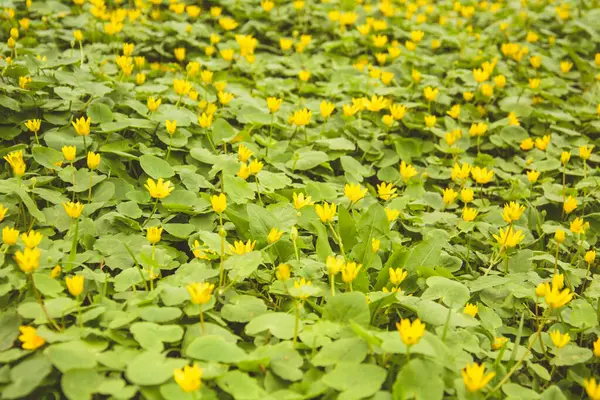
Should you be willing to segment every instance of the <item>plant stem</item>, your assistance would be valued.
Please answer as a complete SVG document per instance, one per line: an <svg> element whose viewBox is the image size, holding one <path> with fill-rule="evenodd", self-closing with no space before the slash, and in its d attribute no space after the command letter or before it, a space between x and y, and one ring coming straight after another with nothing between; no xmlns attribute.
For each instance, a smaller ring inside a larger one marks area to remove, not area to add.
<svg viewBox="0 0 600 400"><path fill-rule="evenodd" d="M157 197L156 200L154 204L153 208L150 215L145 221L142 225L141 227L143 228L149 221L152 218L156 211L159 199Z"/></svg>
<svg viewBox="0 0 600 400"><path fill-rule="evenodd" d="M91 201L92 192L93 174L92 170L90 170L89 181L88 201L89 204Z"/></svg>
<svg viewBox="0 0 600 400"><path fill-rule="evenodd" d="M330 281L331 295L334 296L335 296L335 275L331 273L330 274Z"/></svg>
<svg viewBox="0 0 600 400"><path fill-rule="evenodd" d="M222 214L219 214L220 230L219 234L221 238L220 255L220 263L219 284L219 289L221 288L224 282L224 263L225 241Z"/></svg>
<svg viewBox="0 0 600 400"><path fill-rule="evenodd" d="M199 305L200 309L200 319L203 336L204 334L205 336L206 332L204 319L202 305Z"/></svg>
<svg viewBox="0 0 600 400"><path fill-rule="evenodd" d="M296 298L295 300L295 309L296 307L295 320L294 332L293 341L293 347L295 350L297 341L299 327L300 311L300 303Z"/></svg>

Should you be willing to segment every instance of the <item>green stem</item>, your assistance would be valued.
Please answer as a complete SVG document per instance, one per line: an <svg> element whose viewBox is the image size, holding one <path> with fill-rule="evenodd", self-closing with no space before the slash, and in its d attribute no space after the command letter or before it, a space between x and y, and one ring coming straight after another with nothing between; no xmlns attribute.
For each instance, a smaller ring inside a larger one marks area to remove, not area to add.
<svg viewBox="0 0 600 400"><path fill-rule="evenodd" d="M152 218L156 211L159 199L157 197L156 200L154 204L153 208L150 215L145 221L142 225L141 227L143 228L149 221Z"/></svg>
<svg viewBox="0 0 600 400"><path fill-rule="evenodd" d="M147 291L149 290L148 285L144 276L141 268L135 256L127 244L123 244L128 252L134 261L136 267L144 284L145 290Z"/></svg>
<svg viewBox="0 0 600 400"><path fill-rule="evenodd" d="M207 334L206 333L204 318L203 313L202 305L201 304L199 305L200 309L200 319L202 331L203 335Z"/></svg>
<svg viewBox="0 0 600 400"><path fill-rule="evenodd" d="M90 170L89 179L89 184L88 199L88 203L92 202L91 201L92 192L93 174L92 170Z"/></svg>
<svg viewBox="0 0 600 400"><path fill-rule="evenodd" d="M331 222L328 223L331 231L335 239L339 246L340 250L341 253L344 258L346 257L342 241L340 237L336 231L335 231Z"/></svg>
<svg viewBox="0 0 600 400"><path fill-rule="evenodd" d="M220 230L219 234L221 238L220 253L220 261L219 284L219 289L223 286L224 280L224 261L225 245L225 241L223 223L222 214L219 214Z"/></svg>
<svg viewBox="0 0 600 400"><path fill-rule="evenodd" d="M330 279L331 295L334 296L335 296L335 275L330 273Z"/></svg>
<svg viewBox="0 0 600 400"><path fill-rule="evenodd" d="M76 256L77 247L78 241L78 230L79 218L78 218L76 219L75 220L74 228L72 231L73 238L72 239L72 244L70 253L69 258L69 262L71 265L71 271L74 267L74 263Z"/></svg>
<svg viewBox="0 0 600 400"><path fill-rule="evenodd" d="M296 307L295 318L294 332L293 341L293 348L296 348L299 327L300 311L300 302L297 300L295 300L295 309Z"/></svg>

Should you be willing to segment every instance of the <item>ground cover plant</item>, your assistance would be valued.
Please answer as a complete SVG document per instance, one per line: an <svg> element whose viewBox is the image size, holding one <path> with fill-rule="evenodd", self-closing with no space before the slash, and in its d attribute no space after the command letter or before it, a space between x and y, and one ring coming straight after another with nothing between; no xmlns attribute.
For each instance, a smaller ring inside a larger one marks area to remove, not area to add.
<svg viewBox="0 0 600 400"><path fill-rule="evenodd" d="M595 0L565 1L294 0L224 0L220 2L140 0L6 1L1 8L0 177L0 399L363 399L600 399L600 284L595 250L600 228L597 140L600 129L600 8Z"/></svg>

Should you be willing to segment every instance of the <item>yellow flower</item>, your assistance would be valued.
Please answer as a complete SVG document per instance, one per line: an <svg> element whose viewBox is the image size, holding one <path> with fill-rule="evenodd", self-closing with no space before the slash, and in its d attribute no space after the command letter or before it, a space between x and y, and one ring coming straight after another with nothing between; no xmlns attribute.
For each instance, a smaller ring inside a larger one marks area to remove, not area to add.
<svg viewBox="0 0 600 400"><path fill-rule="evenodd" d="M77 297L83 292L84 286L84 280L85 280L84 276L80 275L70 277L66 277L65 280L67 287L68 290L72 296Z"/></svg>
<svg viewBox="0 0 600 400"><path fill-rule="evenodd" d="M300 210L302 207L307 206L314 204L311 200L311 196L307 196L305 197L303 193L298 193L294 192L293 195L293 200L294 206L296 210Z"/></svg>
<svg viewBox="0 0 600 400"><path fill-rule="evenodd" d="M426 127L431 128L435 126L437 119L438 118L434 115L425 115L424 118L425 123Z"/></svg>
<svg viewBox="0 0 600 400"><path fill-rule="evenodd" d="M595 378L592 378L588 379L584 379L584 387L588 396L591 400L600 400L600 385L596 383L596 382Z"/></svg>
<svg viewBox="0 0 600 400"><path fill-rule="evenodd" d="M371 37L374 46L379 48L383 47L387 44L388 40L388 37L384 35L375 35Z"/></svg>
<svg viewBox="0 0 600 400"><path fill-rule="evenodd" d="M214 211L219 214L223 213L226 210L227 206L227 201L226 197L224 193L220 193L219 195L213 195L210 199L213 210Z"/></svg>
<svg viewBox="0 0 600 400"><path fill-rule="evenodd" d="M402 268L398 268L394 269L389 267L388 272L389 276L389 280L394 286L398 286L405 280L408 275L407 271L403 270Z"/></svg>
<svg viewBox="0 0 600 400"><path fill-rule="evenodd" d="M3 228L2 233L2 239L3 243L9 246L16 244L20 233L17 229L15 229L7 226Z"/></svg>
<svg viewBox="0 0 600 400"><path fill-rule="evenodd" d="M520 126L520 122L517 116L514 112L510 112L508 116L509 124L509 125L514 126Z"/></svg>
<svg viewBox="0 0 600 400"><path fill-rule="evenodd" d="M341 269L342 280L346 283L350 283L355 280L362 267L362 264L358 264L355 262L352 261L345 263L343 267Z"/></svg>
<svg viewBox="0 0 600 400"><path fill-rule="evenodd" d="M545 150L550 142L551 141L551 137L550 135L546 135L541 138L536 138L535 141L535 147L541 150Z"/></svg>
<svg viewBox="0 0 600 400"><path fill-rule="evenodd" d="M424 90L424 97L425 97L427 101L431 102L435 101L436 98L439 92L439 90L438 88L434 88L427 86Z"/></svg>
<svg viewBox="0 0 600 400"><path fill-rule="evenodd" d="M402 160L399 168L400 174L403 180L406 182L412 178L413 177L417 175L417 171L412 165L408 164L407 164L403 161Z"/></svg>
<svg viewBox="0 0 600 400"><path fill-rule="evenodd" d="M574 295L568 288L562 289L564 284L562 280L553 278L552 285L546 283L544 293L546 303L550 309L554 309L559 308L565 305L570 302Z"/></svg>
<svg viewBox="0 0 600 400"><path fill-rule="evenodd" d="M496 374L495 372L491 372L485 375L485 366L474 363L465 367L461 372L463 379L464 384L469 392L476 392L482 389L493 379Z"/></svg>
<svg viewBox="0 0 600 400"><path fill-rule="evenodd" d="M192 87L191 83L185 80L178 79L174 79L173 84L174 90L177 95L182 96L186 95L191 91Z"/></svg>
<svg viewBox="0 0 600 400"><path fill-rule="evenodd" d="M538 55L534 56L531 56L529 60L531 65L534 69L538 69L541 65L541 57Z"/></svg>
<svg viewBox="0 0 600 400"><path fill-rule="evenodd" d="M31 273L39 268L40 250L37 248L31 248L27 247L22 251L24 252L18 251L15 253L14 258L18 265L21 270L25 273ZM3 237L4 235L4 229L3 231Z"/></svg>
<svg viewBox="0 0 600 400"><path fill-rule="evenodd" d="M311 75L309 71L305 70L301 70L298 75L298 76L301 81L305 82L309 80Z"/></svg>
<svg viewBox="0 0 600 400"><path fill-rule="evenodd" d="M457 104L453 106L452 107L447 113L448 115L454 119L455 119L459 118L460 114L461 107L460 104Z"/></svg>
<svg viewBox="0 0 600 400"><path fill-rule="evenodd" d="M151 113L152 112L156 111L159 108L161 104L161 100L160 98L156 100L155 99L153 96L151 96L147 98L147 107Z"/></svg>
<svg viewBox="0 0 600 400"><path fill-rule="evenodd" d="M185 59L186 55L186 49L183 47L179 47L181 48L175 48L174 51L175 58L179 61L183 61Z"/></svg>
<svg viewBox="0 0 600 400"><path fill-rule="evenodd" d="M589 227L589 222L584 222L583 218L577 217L570 223L570 228L571 232L580 234L584 234L585 232Z"/></svg>
<svg viewBox="0 0 600 400"><path fill-rule="evenodd" d="M79 117L81 118L74 120L76 121L71 121L72 124L75 129L77 134L81 136L88 136L90 133L90 129L91 119L89 116L87 119L84 117Z"/></svg>
<svg viewBox="0 0 600 400"><path fill-rule="evenodd" d="M513 201L504 205L503 214L503 218L505 222L510 223L519 220L522 214L525 210L525 206L519 204Z"/></svg>
<svg viewBox="0 0 600 400"><path fill-rule="evenodd" d="M394 209L386 208L385 207L385 211L388 222L392 222L396 220L399 216L400 215L400 211Z"/></svg>
<svg viewBox="0 0 600 400"><path fill-rule="evenodd" d="M463 96L464 100L468 102L472 100L474 96L475 95L471 92L463 92Z"/></svg>
<svg viewBox="0 0 600 400"><path fill-rule="evenodd" d="M463 220L469 222L473 221L476 217L478 215L478 211L476 209L467 207L464 207L463 209L462 216Z"/></svg>
<svg viewBox="0 0 600 400"><path fill-rule="evenodd" d="M294 42L290 39L284 38L280 38L280 47L283 51L287 51L288 50L292 47L293 43Z"/></svg>
<svg viewBox="0 0 600 400"><path fill-rule="evenodd" d="M0 223L3 220L8 210L8 209L0 204Z"/></svg>
<svg viewBox="0 0 600 400"><path fill-rule="evenodd" d="M135 79L136 77L136 84L139 85L143 85L146 80L146 75L143 73L137 73Z"/></svg>
<svg viewBox="0 0 600 400"><path fill-rule="evenodd" d="M312 113L313 112L307 109L308 108L304 108L302 109L294 112L291 118L290 119L291 123L297 126L304 126L309 124L311 119Z"/></svg>
<svg viewBox="0 0 600 400"><path fill-rule="evenodd" d="M406 106L397 104L390 104L389 108L392 116L395 120L402 120L405 115L407 110Z"/></svg>
<svg viewBox="0 0 600 400"><path fill-rule="evenodd" d="M203 70L200 74L200 76L204 84L209 84L212 82L213 76L213 72L209 70Z"/></svg>
<svg viewBox="0 0 600 400"><path fill-rule="evenodd" d="M503 248L512 248L517 246L524 238L524 236L521 230L516 231L510 226L505 230L500 228L499 235L492 235Z"/></svg>
<svg viewBox="0 0 600 400"><path fill-rule="evenodd" d="M13 151L2 158L7 161L11 167L15 176L20 176L25 173L26 165L23 159L23 153L21 149L17 151Z"/></svg>
<svg viewBox="0 0 600 400"><path fill-rule="evenodd" d="M421 80L421 74L418 70L412 69L411 75L411 79L415 82L420 82Z"/></svg>
<svg viewBox="0 0 600 400"><path fill-rule="evenodd" d="M371 249L373 253L376 253L380 248L381 241L378 239L372 238L371 243Z"/></svg>
<svg viewBox="0 0 600 400"><path fill-rule="evenodd" d="M537 181L540 175L540 172L533 170L531 170L526 172L527 177L529 182L532 183L538 182Z"/></svg>
<svg viewBox="0 0 600 400"><path fill-rule="evenodd" d="M565 240L566 239L564 230L559 229L555 232L554 239L559 243L563 243Z"/></svg>
<svg viewBox="0 0 600 400"><path fill-rule="evenodd" d="M34 248L38 246L43 238L43 235L40 233L32 230L28 233L24 233L20 236L23 242L27 248Z"/></svg>
<svg viewBox="0 0 600 400"><path fill-rule="evenodd" d="M564 73L568 73L571 69L573 67L573 63L572 63L569 61L561 61L560 64L561 72Z"/></svg>
<svg viewBox="0 0 600 400"><path fill-rule="evenodd" d="M72 218L78 218L81 214L83 210L84 206L84 205L78 202L66 202L62 204L67 214Z"/></svg>
<svg viewBox="0 0 600 400"><path fill-rule="evenodd" d="M209 302L211 298L213 290L216 285L206 282L201 282L199 283L193 283L186 285L186 289L190 295L192 303L195 304L205 304Z"/></svg>
<svg viewBox="0 0 600 400"><path fill-rule="evenodd" d="M100 154L97 154L93 152L88 152L87 159L87 165L90 170L94 170L95 169L99 166L101 159Z"/></svg>
<svg viewBox="0 0 600 400"><path fill-rule="evenodd" d="M337 208L336 204L334 203L330 204L324 201L323 205L316 205L315 210L320 219L323 223L331 222L335 216Z"/></svg>
<svg viewBox="0 0 600 400"><path fill-rule="evenodd" d="M251 174L255 175L261 171L264 166L265 165L261 162L255 159L249 164L248 168Z"/></svg>
<svg viewBox="0 0 600 400"><path fill-rule="evenodd" d="M482 136L486 133L488 129L488 125L486 123L480 122L482 123L473 123L470 128L469 133L470 136Z"/></svg>
<svg viewBox="0 0 600 400"><path fill-rule="evenodd" d="M267 237L267 241L269 244L277 242L282 236L284 232L279 230L275 227L271 229Z"/></svg>
<svg viewBox="0 0 600 400"><path fill-rule="evenodd" d="M382 96L378 96L374 95L370 99L366 99L365 104L366 108L370 111L377 112L387 107L388 105L388 100Z"/></svg>
<svg viewBox="0 0 600 400"><path fill-rule="evenodd" d="M497 87L502 88L504 88L506 85L506 77L503 75L498 75L494 77L494 83Z"/></svg>
<svg viewBox="0 0 600 400"><path fill-rule="evenodd" d="M568 333L564 334L557 330L555 330L549 333L549 335L553 343L557 348L561 348L565 346L569 343L571 339L569 334Z"/></svg>
<svg viewBox="0 0 600 400"><path fill-rule="evenodd" d="M32 78L27 76L20 76L19 79L19 86L23 89L27 89L28 84L32 82ZM9 38L9 45L12 39L14 43L14 40L11 38Z"/></svg>
<svg viewBox="0 0 600 400"><path fill-rule="evenodd" d="M579 156L584 160L585 160L589 159L592 153L594 146L590 146L584 145L579 147Z"/></svg>
<svg viewBox="0 0 600 400"><path fill-rule="evenodd" d="M490 84L482 84L481 87L481 91L484 96L489 97L493 96L494 85Z"/></svg>
<svg viewBox="0 0 600 400"><path fill-rule="evenodd" d="M36 133L40 130L41 126L41 120L39 119L32 119L34 120L29 120L25 122L25 126L32 132Z"/></svg>
<svg viewBox="0 0 600 400"><path fill-rule="evenodd" d="M310 298L310 293L309 291L312 286L312 282L309 280L304 279L306 278L301 278L294 281L293 284L295 291L292 295L303 300L306 300L309 296Z"/></svg>
<svg viewBox="0 0 600 400"><path fill-rule="evenodd" d="M269 12L272 10L274 6L274 2L269 0L262 0L261 3L261 7L262 7L264 11Z"/></svg>
<svg viewBox="0 0 600 400"><path fill-rule="evenodd" d="M395 193L397 190L392 183L386 184L388 183L383 182L382 183L377 185L377 189L379 198L385 201L389 200L397 196Z"/></svg>
<svg viewBox="0 0 600 400"><path fill-rule="evenodd" d="M483 70L484 69L473 69L473 75L476 82L481 83L487 81L489 78L489 74L488 72Z"/></svg>
<svg viewBox="0 0 600 400"><path fill-rule="evenodd" d="M411 31L411 40L414 42L419 42L423 39L424 35L424 32L419 30L415 30L417 31Z"/></svg>
<svg viewBox="0 0 600 400"><path fill-rule="evenodd" d="M227 105L233 99L233 95L231 93L225 92L219 92L218 95L219 102L224 105Z"/></svg>
<svg viewBox="0 0 600 400"><path fill-rule="evenodd" d="M22 348L26 350L34 350L44 345L46 340L37 335L37 331L36 328L29 326L20 326L19 330L21 333L18 340L22 342Z"/></svg>
<svg viewBox="0 0 600 400"><path fill-rule="evenodd" d="M224 17L219 19L219 24L224 30L229 31L235 29L238 25L238 24L233 18L229 17Z"/></svg>
<svg viewBox="0 0 600 400"><path fill-rule="evenodd" d="M470 174L472 169L470 165L464 162L461 166L457 163L455 163L452 169L451 173L451 177L453 181L460 181L464 180L468 178Z"/></svg>
<svg viewBox="0 0 600 400"><path fill-rule="evenodd" d="M505 337L496 337L495 336L494 341L492 344L492 349L494 350L498 350L503 347L507 342L508 344L509 339Z"/></svg>
<svg viewBox="0 0 600 400"><path fill-rule="evenodd" d="M541 81L540 79L536 78L530 78L529 81L529 87L534 90L539 88Z"/></svg>
<svg viewBox="0 0 600 400"><path fill-rule="evenodd" d="M390 126L394 123L394 119L392 115L384 115L382 118L382 122L387 126L389 127Z"/></svg>
<svg viewBox="0 0 600 400"><path fill-rule="evenodd" d="M203 370L196 364L192 365L194 366L185 365L183 369L174 369L174 380L184 392L188 393L197 391L201 386L201 381Z"/></svg>
<svg viewBox="0 0 600 400"><path fill-rule="evenodd" d="M283 99L274 97L267 97L266 102L267 100L267 106L270 112L272 113L276 113L279 109L282 103Z"/></svg>
<svg viewBox="0 0 600 400"><path fill-rule="evenodd" d="M586 252L584 256L584 259L587 264L592 264L594 261L596 257L596 251L592 250L590 250Z"/></svg>
<svg viewBox="0 0 600 400"><path fill-rule="evenodd" d="M534 147L534 143L532 138L526 138L521 142L520 147L523 150L528 151L526 150L530 150Z"/></svg>
<svg viewBox="0 0 600 400"><path fill-rule="evenodd" d="M216 18L220 16L222 12L222 9L223 8L214 6L210 8L211 17Z"/></svg>
<svg viewBox="0 0 600 400"><path fill-rule="evenodd" d="M568 214L570 213L577 208L578 203L577 199L572 196L568 196L565 200L563 206L563 210Z"/></svg>
<svg viewBox="0 0 600 400"><path fill-rule="evenodd" d="M147 182L144 186L148 191L151 197L157 199L161 199L165 198L170 195L174 188L170 181L163 181L163 178L159 178L155 183L151 178L147 178Z"/></svg>
<svg viewBox="0 0 600 400"><path fill-rule="evenodd" d="M326 262L326 266L329 274L333 276L340 272L345 265L345 261L342 257L328 256L327 255Z"/></svg>
<svg viewBox="0 0 600 400"><path fill-rule="evenodd" d="M163 231L163 227L151 227L147 229L146 239L153 245L157 243L161 240L161 236Z"/></svg>
<svg viewBox="0 0 600 400"><path fill-rule="evenodd" d="M75 159L77 150L75 146L63 146L61 150L64 157L67 161L72 161Z"/></svg>
<svg viewBox="0 0 600 400"><path fill-rule="evenodd" d="M291 278L291 272L289 264L280 264L277 266L276 277L277 279L281 281L285 281Z"/></svg>
<svg viewBox="0 0 600 400"><path fill-rule="evenodd" d="M366 194L368 191L366 188L362 189L360 184L346 184L344 188L344 195L349 199L351 203L355 203L359 201L363 198L364 198Z"/></svg>
<svg viewBox="0 0 600 400"><path fill-rule="evenodd" d="M464 308L463 313L472 316L470 317L474 317L477 315L478 311L478 307L476 304L468 303L467 303Z"/></svg>
<svg viewBox="0 0 600 400"><path fill-rule="evenodd" d="M492 170L488 171L487 168L473 167L471 171L471 174L473 178L476 182L480 184L484 184L489 183L492 179L494 175L494 171Z"/></svg>
<svg viewBox="0 0 600 400"><path fill-rule="evenodd" d="M467 204L473 201L474 196L474 192L473 189L469 188L465 188L461 190L461 200L466 204ZM467 174L466 172L467 178L469 173L467 172ZM464 164L462 165L467 165L465 164Z"/></svg>
<svg viewBox="0 0 600 400"><path fill-rule="evenodd" d="M235 241L233 246L229 244L229 248L231 252L232 253L238 255L242 255L253 251L255 247L256 243L256 241L251 241L250 239L245 243L245 245L243 241Z"/></svg>
<svg viewBox="0 0 600 400"><path fill-rule="evenodd" d="M242 162L247 162L249 158L253 155L253 152L247 147L243 144L240 144L238 148L238 159Z"/></svg>
<svg viewBox="0 0 600 400"><path fill-rule="evenodd" d="M323 118L326 119L331 115L335 108L335 106L332 102L322 101L320 104L320 113Z"/></svg>
<svg viewBox="0 0 600 400"><path fill-rule="evenodd" d="M411 346L416 344L420 341L423 336L425 332L426 325L421 322L420 319L416 319L412 322L408 319L402 319L401 321L396 323L396 327L404 344L407 346Z"/></svg>
<svg viewBox="0 0 600 400"><path fill-rule="evenodd" d="M134 44L132 43L123 43L122 47L124 56L129 56L133 53L134 49Z"/></svg>
<svg viewBox="0 0 600 400"><path fill-rule="evenodd" d="M593 350L594 356L599 357L600 357L600 337L598 337L596 341L593 342Z"/></svg>
<svg viewBox="0 0 600 400"><path fill-rule="evenodd" d="M198 118L198 122L201 127L207 129L211 127L213 119L213 114L202 113Z"/></svg>
<svg viewBox="0 0 600 400"><path fill-rule="evenodd" d="M451 188L445 188L443 191L443 201L445 205L449 205L453 203L456 199L458 195L456 191Z"/></svg>
<svg viewBox="0 0 600 400"><path fill-rule="evenodd" d="M172 120L165 120L165 124L167 131L170 135L173 135L175 133L177 126L177 122L176 120L170 121Z"/></svg>

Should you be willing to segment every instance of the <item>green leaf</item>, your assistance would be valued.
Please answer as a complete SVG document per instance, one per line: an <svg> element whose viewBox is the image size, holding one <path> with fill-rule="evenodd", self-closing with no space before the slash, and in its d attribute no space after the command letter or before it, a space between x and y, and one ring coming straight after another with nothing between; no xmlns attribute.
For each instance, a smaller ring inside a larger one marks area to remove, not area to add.
<svg viewBox="0 0 600 400"><path fill-rule="evenodd" d="M173 169L168 162L162 159L155 156L149 155L144 155L139 158L141 168L145 171L144 172L154 179L163 178L170 178L175 174Z"/></svg>
<svg viewBox="0 0 600 400"><path fill-rule="evenodd" d="M329 320L341 323L348 323L353 320L357 325L368 326L370 321L370 312L365 295L360 292L347 292L330 298L325 307L323 317Z"/></svg>
<svg viewBox="0 0 600 400"><path fill-rule="evenodd" d="M2 399L15 399L24 398L39 386L52 371L52 364L44 357L38 356L33 358L29 358L12 368L10 372L10 383L2 391Z"/></svg>
<svg viewBox="0 0 600 400"><path fill-rule="evenodd" d="M214 122L211 128L211 132L213 143L217 144L223 142L230 142L237 134L236 130L223 118L217 118Z"/></svg>
<svg viewBox="0 0 600 400"><path fill-rule="evenodd" d="M231 280L238 282L240 282L248 278L256 271L263 261L261 252L256 251L255 251L241 255L234 255L228 258L224 263L224 268L229 271L228 275Z"/></svg>
<svg viewBox="0 0 600 400"><path fill-rule="evenodd" d="M433 237L423 241L415 246L411 247L407 256L404 268L410 273L415 271L417 267L425 266L428 267L435 267L440 259L442 248L446 241L443 237Z"/></svg>
<svg viewBox="0 0 600 400"><path fill-rule="evenodd" d="M435 276L427 279L427 283L428 287L422 295L420 299L427 300L434 300L441 299L443 303L450 307L454 308L463 306L470 297L469 289L461 283L439 276Z"/></svg>
<svg viewBox="0 0 600 400"><path fill-rule="evenodd" d="M86 369L77 369L75 370L68 371L61 377L61 387L64 393L69 400L84 400L91 399L93 394L97 392L100 385L104 379L100 373L94 370Z"/></svg>
<svg viewBox="0 0 600 400"><path fill-rule="evenodd" d="M182 359L167 358L159 353L147 351L138 355L129 362L126 369L126 377L131 383L142 386L157 385L161 384L172 378L174 369L181 368L188 363Z"/></svg>
<svg viewBox="0 0 600 400"><path fill-rule="evenodd" d="M240 362L247 358L246 353L234 343L228 342L222 336L209 335L205 335L195 339L186 349L186 356L203 361L211 361L231 364L235 364Z"/></svg>
<svg viewBox="0 0 600 400"><path fill-rule="evenodd" d="M64 158L62 152L56 150L51 148L40 146L34 146L32 150L32 154L36 162L45 167L49 169L54 170L59 169L56 164L62 162Z"/></svg>
<svg viewBox="0 0 600 400"><path fill-rule="evenodd" d="M335 365L339 363L360 363L364 360L368 353L369 347L366 342L359 338L347 338L343 339L340 339L324 346L315 356L311 361L314 366L328 366Z"/></svg>
<svg viewBox="0 0 600 400"><path fill-rule="evenodd" d="M21 321L15 310L8 310L4 311L0 317L0 352L11 348L14 342L19 335L19 328Z"/></svg>
<svg viewBox="0 0 600 400"><path fill-rule="evenodd" d="M148 322L137 322L131 325L130 330L136 340L145 350L153 350L159 352L163 351L163 342L171 343L179 341L183 336L183 328L178 325L159 325Z"/></svg>
<svg viewBox="0 0 600 400"><path fill-rule="evenodd" d="M348 211L343 205L338 208L338 220L340 233L344 247L344 248L349 250L352 249L357 242L358 233L356 227L355 221L351 216Z"/></svg>
<svg viewBox="0 0 600 400"><path fill-rule="evenodd" d="M552 365L561 366L572 366L577 364L584 363L590 359L593 355L591 350L586 348L582 348L575 345L569 345L562 348L557 349L553 351L555 356L550 362Z"/></svg>
<svg viewBox="0 0 600 400"><path fill-rule="evenodd" d="M255 317L266 313L267 308L263 300L260 299L253 296L245 295L236 295L230 299L228 304L225 304L221 310L221 316L228 321L237 322L247 322L251 320Z"/></svg>
<svg viewBox="0 0 600 400"><path fill-rule="evenodd" d="M52 364L63 373L71 370L92 368L96 366L96 354L82 341L74 341L68 342L54 344L48 347L44 352Z"/></svg>
<svg viewBox="0 0 600 400"><path fill-rule="evenodd" d="M377 365L367 364L340 363L335 366L334 370L324 375L322 379L326 385L340 392L338 399L343 400L352 400L372 396L381 388L386 376L386 371Z"/></svg>
<svg viewBox="0 0 600 400"><path fill-rule="evenodd" d="M257 400L265 398L266 394L264 390L259 386L255 379L252 378L246 374L238 370L234 370L229 372L217 380L217 383L221 389L230 394L236 400Z"/></svg>
<svg viewBox="0 0 600 400"><path fill-rule="evenodd" d="M280 339L290 339L294 337L295 318L293 315L280 312L273 312L260 315L254 318L246 325L245 330L246 334L253 336L263 332L268 331L274 336ZM303 325L302 321L299 322L298 332L302 331Z"/></svg>
<svg viewBox="0 0 600 400"><path fill-rule="evenodd" d="M90 117L92 122L99 124L113 121L113 114L110 108L106 104L98 102L94 102L94 103L90 105L86 112L88 117Z"/></svg>
<svg viewBox="0 0 600 400"><path fill-rule="evenodd" d="M296 170L302 170L300 171L308 170L314 168L323 163L329 161L329 158L327 154L321 151L307 151L300 153L295 153L294 155L295 159L289 160L286 164L287 167Z"/></svg>
<svg viewBox="0 0 600 400"><path fill-rule="evenodd" d="M393 392L394 398L415 399L429 399L434 400L443 398L444 390L444 381L442 380L440 367L431 361L418 359L412 359L409 363L403 366L396 378L393 388Z"/></svg>

